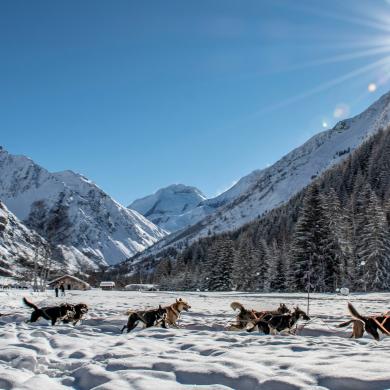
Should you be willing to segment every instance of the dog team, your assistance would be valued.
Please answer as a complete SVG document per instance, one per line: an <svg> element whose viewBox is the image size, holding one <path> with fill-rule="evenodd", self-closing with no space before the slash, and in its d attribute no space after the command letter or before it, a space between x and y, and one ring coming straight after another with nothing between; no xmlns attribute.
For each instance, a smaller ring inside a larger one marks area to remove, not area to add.
<svg viewBox="0 0 390 390"><path fill-rule="evenodd" d="M233 330L252 332L256 330L265 334L276 334L281 332L296 333L298 320L310 321L310 317L297 306L291 310L282 302L277 309L260 311L245 308L240 302L231 302L231 308L235 311L239 310L234 323L226 327L226 330L235 331ZM156 326L165 328L172 327L178 327L178 321L183 311L188 311L192 307L180 297L172 304L164 307L160 305L155 309L132 311L127 311L128 319L121 332L127 329L127 333L131 331L141 322L145 328ZM338 329L352 325L352 331L351 338L362 338L365 332L373 336L375 340L379 340L379 332L390 336L390 313L373 316L364 316L359 313L352 304L348 302L348 309L352 319L337 325ZM41 317L50 321L53 326L58 320L76 325L88 311L88 306L82 303L74 305L64 303L57 306L39 308L27 299L23 298L24 304L33 309L29 322L35 322Z"/></svg>

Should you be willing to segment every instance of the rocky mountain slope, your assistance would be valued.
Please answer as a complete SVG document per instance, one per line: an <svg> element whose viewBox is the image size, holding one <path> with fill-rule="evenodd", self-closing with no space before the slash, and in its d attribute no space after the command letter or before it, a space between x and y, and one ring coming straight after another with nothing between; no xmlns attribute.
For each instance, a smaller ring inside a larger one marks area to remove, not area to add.
<svg viewBox="0 0 390 390"><path fill-rule="evenodd" d="M36 255L37 247L41 253L49 251L49 246L47 242L35 232L25 226L18 220L16 216L11 213L1 201L0 204L0 276L18 276L23 272L32 268L33 262Z"/></svg>
<svg viewBox="0 0 390 390"><path fill-rule="evenodd" d="M192 223L192 214L193 209L200 205L206 198L201 191L194 187L186 186L182 184L174 184L159 190L153 194L136 200L129 205L128 208L135 210L166 231L173 232L180 230L188 226Z"/></svg>
<svg viewBox="0 0 390 390"><path fill-rule="evenodd" d="M92 266L116 263L143 250L163 237L166 233L137 212L126 208L115 201L92 182L82 176L71 171L52 173L43 168L25 156L15 156L2 149L0 153L0 198L17 217L30 228L35 230L53 246L53 254L58 259L62 259L70 269L78 269Z"/></svg>
<svg viewBox="0 0 390 390"><path fill-rule="evenodd" d="M184 242L191 242L199 238L235 229L253 220L285 202L307 185L320 174L333 165L341 161L373 134L390 124L390 93L386 93L378 100L362 113L350 119L344 120L336 124L334 128L320 133L314 136L301 146L295 149L271 166L262 170L257 170L244 177L234 186L218 197L204 201L197 207L190 211L188 218L195 223L183 230L172 234L159 242L134 260L138 261L144 257L157 252L169 246L181 247Z"/></svg>

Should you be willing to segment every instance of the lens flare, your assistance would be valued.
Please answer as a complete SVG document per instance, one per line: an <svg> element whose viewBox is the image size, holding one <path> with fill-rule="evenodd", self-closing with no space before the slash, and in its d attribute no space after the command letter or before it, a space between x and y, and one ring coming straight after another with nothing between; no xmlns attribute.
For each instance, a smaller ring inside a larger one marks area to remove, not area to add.
<svg viewBox="0 0 390 390"><path fill-rule="evenodd" d="M344 118L348 116L350 111L350 107L346 104L338 104L334 110L333 114L334 118L339 119Z"/></svg>
<svg viewBox="0 0 390 390"><path fill-rule="evenodd" d="M374 83L370 83L368 86L368 91L371 93L375 92L377 89L377 85Z"/></svg>

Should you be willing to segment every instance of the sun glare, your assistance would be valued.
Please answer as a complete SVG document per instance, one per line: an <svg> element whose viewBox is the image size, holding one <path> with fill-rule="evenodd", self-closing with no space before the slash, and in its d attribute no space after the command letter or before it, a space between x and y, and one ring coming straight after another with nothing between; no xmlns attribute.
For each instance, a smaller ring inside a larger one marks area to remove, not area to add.
<svg viewBox="0 0 390 390"><path fill-rule="evenodd" d="M374 83L370 83L368 86L368 91L371 93L375 92L377 89L377 85Z"/></svg>
<svg viewBox="0 0 390 390"><path fill-rule="evenodd" d="M356 86L361 89L360 99L368 94L374 93L390 84L390 11L386 3L390 4L390 0L386 0L380 5L370 6L369 9L355 8L355 15L341 15L317 9L313 7L299 6L302 11L314 14L346 24L354 24L372 32L365 31L363 35L351 37L346 36L345 40L341 39L337 42L330 42L339 53L303 63L294 64L282 70L286 72L344 62L350 64L350 71L323 82L310 89L302 91L294 96L291 96L258 110L254 115L262 114L297 102L324 91L335 87L348 81L350 83L356 82ZM323 113L325 117L339 120L348 117L356 101L336 105L331 114ZM323 120L321 124L324 129L332 125L331 120ZM362 78L368 78L367 84L362 84Z"/></svg>

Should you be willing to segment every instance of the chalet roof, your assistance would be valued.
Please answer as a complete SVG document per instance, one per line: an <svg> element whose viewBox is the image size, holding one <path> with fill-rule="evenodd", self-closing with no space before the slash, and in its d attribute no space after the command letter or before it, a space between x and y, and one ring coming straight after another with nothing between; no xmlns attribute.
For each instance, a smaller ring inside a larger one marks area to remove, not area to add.
<svg viewBox="0 0 390 390"><path fill-rule="evenodd" d="M100 287L109 287L113 286L111 287L115 286L115 282L111 281L103 281L100 283Z"/></svg>
<svg viewBox="0 0 390 390"><path fill-rule="evenodd" d="M141 287L148 288L158 287L158 284L144 284L140 283L142 284L129 284L125 286L125 290L127 288L138 287L143 288Z"/></svg>
<svg viewBox="0 0 390 390"><path fill-rule="evenodd" d="M67 278L69 278L80 283L84 284L84 285L89 287L90 285L86 282L74 276L67 274L62 276L61 276L47 283L50 285L51 285L55 283L59 282L64 279Z"/></svg>

